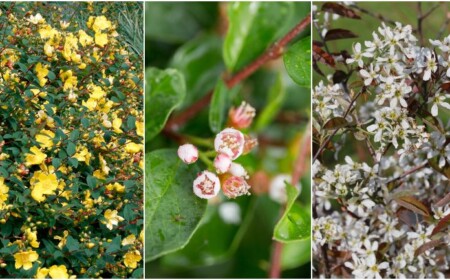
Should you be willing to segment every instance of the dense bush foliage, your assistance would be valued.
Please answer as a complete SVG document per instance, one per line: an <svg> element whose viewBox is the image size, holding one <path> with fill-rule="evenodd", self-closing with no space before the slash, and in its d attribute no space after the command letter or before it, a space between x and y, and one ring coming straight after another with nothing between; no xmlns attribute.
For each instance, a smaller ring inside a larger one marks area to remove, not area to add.
<svg viewBox="0 0 450 280"><path fill-rule="evenodd" d="M143 82L142 57L123 30L134 25L117 22L117 18L127 18L142 30L142 3L0 3L0 277L15 278L59 278L142 277L143 217L142 206L143 184L142 179L143 157Z"/></svg>
<svg viewBox="0 0 450 280"><path fill-rule="evenodd" d="M413 3L403 4L403 9L387 12L392 6L380 7L376 5L325 3L316 8L315 23L317 39L314 43L316 78L313 96L315 160L313 164L314 206L313 244L316 276L338 278L449 278L450 249L449 245L450 195L449 119L450 36L446 34L448 21L432 25L427 30L423 27L426 21L433 20L432 13L448 3ZM379 26L373 30L361 29L352 24L338 29L345 20L338 17L343 16L348 21L360 21L362 26L373 17ZM399 22L401 10L414 16L412 25ZM332 40L356 38L359 34L366 39L352 39L352 44L335 46Z"/></svg>
<svg viewBox="0 0 450 280"><path fill-rule="evenodd" d="M309 146L310 70L309 3L230 2L226 3L180 3L176 5L163 3L146 3L146 156L146 277L266 277L269 273L273 276L310 277L310 219Z"/></svg>

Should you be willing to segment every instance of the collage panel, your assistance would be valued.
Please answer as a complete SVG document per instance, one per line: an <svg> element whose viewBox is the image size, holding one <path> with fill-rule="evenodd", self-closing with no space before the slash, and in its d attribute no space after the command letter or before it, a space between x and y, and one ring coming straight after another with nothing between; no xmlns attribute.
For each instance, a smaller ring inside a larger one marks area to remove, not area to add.
<svg viewBox="0 0 450 280"><path fill-rule="evenodd" d="M445 2L313 2L314 29L313 34L313 160L312 164L313 196L313 278L405 278L414 279L450 277L450 236L448 224L450 217L450 172L449 119L450 115L449 92L450 67L449 4Z"/></svg>
<svg viewBox="0 0 450 280"><path fill-rule="evenodd" d="M145 164L145 245L145 278L311 278L311 187L310 180L311 128L310 115L311 19L309 2L182 2L176 4L164 2L147 2L145 6L145 58L146 74L145 107L146 111Z"/></svg>
<svg viewBox="0 0 450 280"><path fill-rule="evenodd" d="M0 278L18 279L41 278L63 279L72 278L143 278L143 169L144 163L143 150L144 122L143 105L143 4L138 2L0 2Z"/></svg>

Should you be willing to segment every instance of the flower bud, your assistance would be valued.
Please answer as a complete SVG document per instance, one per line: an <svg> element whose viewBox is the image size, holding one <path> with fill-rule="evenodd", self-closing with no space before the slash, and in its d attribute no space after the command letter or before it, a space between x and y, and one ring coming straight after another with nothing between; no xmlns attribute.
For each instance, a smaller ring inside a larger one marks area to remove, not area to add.
<svg viewBox="0 0 450 280"><path fill-rule="evenodd" d="M247 172L241 164L235 163L231 163L231 165L229 169L229 173L233 175L234 176L246 178L248 178L248 174Z"/></svg>
<svg viewBox="0 0 450 280"><path fill-rule="evenodd" d="M229 170L232 163L230 156L226 155L228 154L219 153L216 157L214 161L214 166L216 169L216 171L219 175L220 174L227 172Z"/></svg>
<svg viewBox="0 0 450 280"><path fill-rule="evenodd" d="M194 180L193 185L193 190L196 195L201 198L205 199L209 199L215 197L219 193L220 187L220 180L215 174L208 171L204 171Z"/></svg>
<svg viewBox="0 0 450 280"><path fill-rule="evenodd" d="M236 176L229 176L224 178L226 179L222 181L222 190L225 196L229 198L235 198L244 195L250 195L249 191L250 187L244 178Z"/></svg>
<svg viewBox="0 0 450 280"><path fill-rule="evenodd" d="M196 162L198 158L198 151L196 147L194 145L190 144L183 144L185 145L181 145L178 149L178 155L181 160L186 163L189 164Z"/></svg>
<svg viewBox="0 0 450 280"><path fill-rule="evenodd" d="M214 142L215 150L219 153L227 154L233 161L237 158L242 154L244 147L245 142L244 135L239 131L235 129L231 128L226 128L217 135Z"/></svg>
<svg viewBox="0 0 450 280"><path fill-rule="evenodd" d="M243 129L249 127L251 124L255 115L255 109L250 105L244 101L243 101L239 107L238 108L232 107L229 112L229 124L233 127L239 129Z"/></svg>

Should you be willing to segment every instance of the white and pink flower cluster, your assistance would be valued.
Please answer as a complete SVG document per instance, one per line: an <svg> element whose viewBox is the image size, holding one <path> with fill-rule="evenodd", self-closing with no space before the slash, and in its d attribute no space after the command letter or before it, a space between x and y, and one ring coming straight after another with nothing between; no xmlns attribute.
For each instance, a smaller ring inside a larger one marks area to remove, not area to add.
<svg viewBox="0 0 450 280"><path fill-rule="evenodd" d="M257 144L256 140L236 129L243 129L249 127L255 115L255 109L244 102L237 108L231 108L228 123L231 127L224 129L216 135L214 142L215 157L211 167L215 172L205 170L199 174L193 183L193 191L199 197L205 199L210 199L217 196L220 190L229 198L235 198L244 195L250 195L249 191L250 187L246 180L248 176L247 172L241 164L232 162L242 155L249 153ZM184 144L178 148L178 155L182 161L188 164L196 162L199 157L199 151L193 144Z"/></svg>

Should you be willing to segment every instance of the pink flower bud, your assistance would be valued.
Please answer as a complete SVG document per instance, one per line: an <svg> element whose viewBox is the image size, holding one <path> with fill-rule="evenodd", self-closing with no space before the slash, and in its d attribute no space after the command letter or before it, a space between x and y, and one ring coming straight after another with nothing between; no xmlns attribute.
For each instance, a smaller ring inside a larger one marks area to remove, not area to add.
<svg viewBox="0 0 450 280"><path fill-rule="evenodd" d="M244 101L243 101L239 107L238 108L232 107L229 112L229 124L233 127L240 129L248 128L251 124L255 115L255 109L250 105Z"/></svg>
<svg viewBox="0 0 450 280"><path fill-rule="evenodd" d="M243 155L250 153L252 149L256 147L258 144L258 140L255 138L250 137L252 136L246 135L245 134L244 140L245 138L245 142L243 151Z"/></svg>
<svg viewBox="0 0 450 280"><path fill-rule="evenodd" d="M249 191L250 187L244 178L236 176L227 176L224 181L223 179L222 186L222 190L225 196L229 198L234 198L238 197L242 195L250 195Z"/></svg>
<svg viewBox="0 0 450 280"><path fill-rule="evenodd" d="M184 144L178 148L178 155L180 159L184 162L188 164L191 164L197 161L198 157L198 151L196 147L194 145L190 144Z"/></svg>
<svg viewBox="0 0 450 280"><path fill-rule="evenodd" d="M245 142L244 135L239 131L235 129L231 128L226 128L217 135L214 142L215 150L219 153L227 154L233 160L237 158L242 154L244 147Z"/></svg>
<svg viewBox="0 0 450 280"><path fill-rule="evenodd" d="M205 199L209 199L215 197L219 193L220 187L220 180L215 174L208 171L202 171L204 172L200 173L193 183L193 190L196 195L201 198Z"/></svg>
<svg viewBox="0 0 450 280"><path fill-rule="evenodd" d="M247 172L241 164L235 163L231 163L230 170L229 168L229 173L233 175L234 176L246 178L248 178L248 176Z"/></svg>
<svg viewBox="0 0 450 280"><path fill-rule="evenodd" d="M232 163L230 156L226 155L228 154L219 153L216 157L214 161L214 167L216 168L216 172L220 174L227 172L229 170Z"/></svg>

